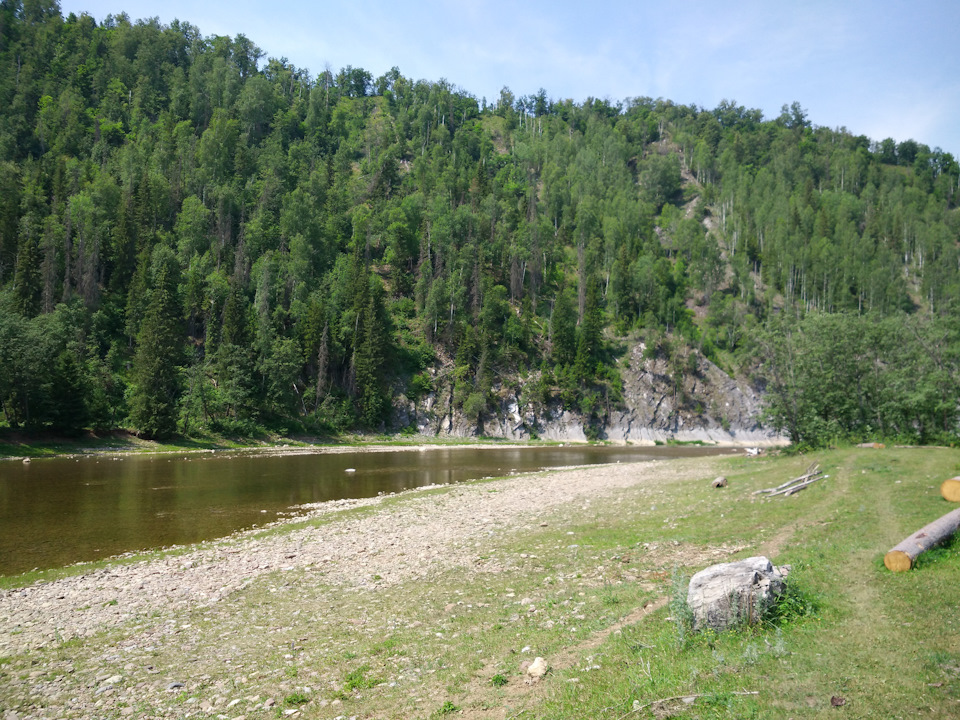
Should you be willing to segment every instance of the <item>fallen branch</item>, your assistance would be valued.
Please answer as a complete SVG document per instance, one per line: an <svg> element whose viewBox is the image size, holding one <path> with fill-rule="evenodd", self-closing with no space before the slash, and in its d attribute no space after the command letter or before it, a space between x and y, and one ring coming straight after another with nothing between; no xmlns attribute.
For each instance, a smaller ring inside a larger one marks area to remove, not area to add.
<svg viewBox="0 0 960 720"><path fill-rule="evenodd" d="M819 469L819 465L815 463L809 467L805 473L799 477L791 479L778 486L755 491L751 494L756 495L767 493L770 496L781 494L789 495L796 490L802 489L824 477L822 473Z"/></svg>
<svg viewBox="0 0 960 720"><path fill-rule="evenodd" d="M925 526L890 550L884 557L884 564L890 571L897 572L910 570L914 565L918 556L951 537L960 527L960 509L956 509Z"/></svg>
<svg viewBox="0 0 960 720"><path fill-rule="evenodd" d="M820 474L801 483L787 488L778 492L771 493L768 497L782 494L785 496L789 496L794 493L799 491L828 476Z"/></svg>
<svg viewBox="0 0 960 720"><path fill-rule="evenodd" d="M639 712L642 710L652 706L679 700L695 699L710 696L714 696L724 694L738 696L744 696L759 695L759 691L737 691L728 693L715 693L689 694L658 699L643 705L637 706L622 716L617 720L623 720L631 715Z"/></svg>

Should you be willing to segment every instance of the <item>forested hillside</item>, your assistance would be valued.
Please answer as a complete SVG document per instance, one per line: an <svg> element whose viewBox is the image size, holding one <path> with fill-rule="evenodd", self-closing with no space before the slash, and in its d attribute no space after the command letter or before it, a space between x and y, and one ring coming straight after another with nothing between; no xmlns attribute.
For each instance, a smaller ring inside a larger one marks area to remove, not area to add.
<svg viewBox="0 0 960 720"><path fill-rule="evenodd" d="M331 431L394 428L393 402L444 393L463 416L480 421L506 386L533 408L559 403L578 410L597 435L623 393L617 362L621 338L639 338L677 374L693 371L694 352L767 387L771 421L798 441L883 434L925 441L956 437L960 369L957 313L960 296L960 168L952 156L914 141L875 140L813 125L798 102L774 119L727 101L713 110L647 98L573 101L537 94L480 99L444 80L413 80L394 69L378 78L357 67L314 74L263 54L247 37L207 37L189 23L62 17L56 2L3 0L0 7L0 397L7 426L34 429L131 428L148 436L209 432L252 433L263 427Z"/></svg>

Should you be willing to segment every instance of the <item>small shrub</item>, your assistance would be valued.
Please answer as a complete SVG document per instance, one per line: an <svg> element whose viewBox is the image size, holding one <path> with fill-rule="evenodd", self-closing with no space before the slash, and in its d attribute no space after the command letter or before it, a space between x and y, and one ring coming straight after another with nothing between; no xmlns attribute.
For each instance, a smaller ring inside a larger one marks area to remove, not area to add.
<svg viewBox="0 0 960 720"><path fill-rule="evenodd" d="M604 583L603 590L600 596L601 602L606 606L615 606L621 603L621 598L616 593L612 585L608 583Z"/></svg>
<svg viewBox="0 0 960 720"><path fill-rule="evenodd" d="M760 660L760 651L757 645L753 643L749 643L743 651L742 659L745 665L754 665Z"/></svg>
<svg viewBox="0 0 960 720"><path fill-rule="evenodd" d="M368 665L364 665L347 674L344 680L344 692L351 692L357 689L368 689L378 685L380 681L376 679L366 677L366 674L370 669Z"/></svg>
<svg viewBox="0 0 960 720"><path fill-rule="evenodd" d="M689 585L689 578L678 569L674 568L671 580L672 589L669 607L671 615L677 629L678 643L682 649L689 641L693 632L693 613L687 602L687 592Z"/></svg>
<svg viewBox="0 0 960 720"><path fill-rule="evenodd" d="M502 674L495 674L491 679L491 684L495 687L499 688L504 686L508 684L508 679Z"/></svg>
<svg viewBox="0 0 960 720"><path fill-rule="evenodd" d="M410 387L411 394L418 398L429 394L434 391L434 385L433 380L428 372L422 372L414 375L411 380Z"/></svg>
<svg viewBox="0 0 960 720"><path fill-rule="evenodd" d="M459 711L457 710L461 709L452 702L448 700L434 713L433 712L433 717L441 717Z"/></svg>
<svg viewBox="0 0 960 720"><path fill-rule="evenodd" d="M809 617L816 617L819 613L820 607L815 597L803 585L801 580L792 575L784 581L784 588L776 603L772 606L764 620L769 624L779 627Z"/></svg>
<svg viewBox="0 0 960 720"><path fill-rule="evenodd" d="M486 409L486 400L483 394L478 392L474 392L469 395L464 402L463 407L463 414L471 423L477 423L481 415Z"/></svg>
<svg viewBox="0 0 960 720"><path fill-rule="evenodd" d="M287 695L284 699L284 704L292 707L296 707L310 702L310 698L301 692L296 692Z"/></svg>

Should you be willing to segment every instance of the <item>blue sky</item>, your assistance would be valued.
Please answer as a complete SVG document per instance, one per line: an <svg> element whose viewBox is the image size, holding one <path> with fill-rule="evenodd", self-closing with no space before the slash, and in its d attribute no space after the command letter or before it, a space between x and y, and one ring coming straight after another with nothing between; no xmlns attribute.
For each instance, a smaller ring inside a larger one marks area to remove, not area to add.
<svg viewBox="0 0 960 720"><path fill-rule="evenodd" d="M98 19L124 11L134 19L156 17L166 24L176 18L195 24L204 35L246 35L270 56L281 57L315 74L328 66L335 71L347 65L364 68L377 77L396 65L405 77L432 80L444 79L480 98L495 99L504 85L520 96L545 88L550 98L581 101L590 96L619 100L642 95L712 108L725 98L776 117L782 105L798 101L816 125L839 127L874 138L913 139L960 157L960 4L951 0L766 1L608 2L469 0L421 0L415 3L364 0L311 3L291 0L208 0L202 3L188 0L60 0L63 14L86 12Z"/></svg>

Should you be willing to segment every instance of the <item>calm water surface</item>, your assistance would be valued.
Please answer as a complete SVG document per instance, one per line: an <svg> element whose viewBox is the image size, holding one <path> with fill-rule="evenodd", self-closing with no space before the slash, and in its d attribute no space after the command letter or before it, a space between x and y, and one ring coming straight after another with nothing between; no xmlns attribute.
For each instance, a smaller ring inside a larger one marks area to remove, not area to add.
<svg viewBox="0 0 960 720"><path fill-rule="evenodd" d="M376 452L314 453L283 456L227 452L182 456L137 456L35 460L27 465L14 461L0 461L0 576L93 560L130 551L189 543L224 536L237 530L268 522L298 505L347 498L362 498L431 484L446 483L552 467L696 456L726 452L715 448L677 447L573 447L518 448L474 447Z"/></svg>

